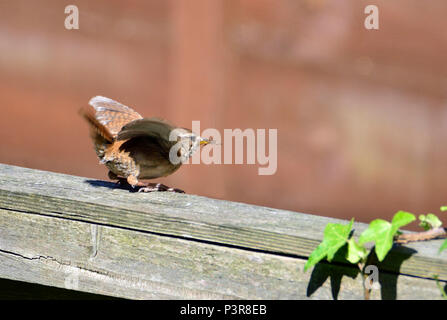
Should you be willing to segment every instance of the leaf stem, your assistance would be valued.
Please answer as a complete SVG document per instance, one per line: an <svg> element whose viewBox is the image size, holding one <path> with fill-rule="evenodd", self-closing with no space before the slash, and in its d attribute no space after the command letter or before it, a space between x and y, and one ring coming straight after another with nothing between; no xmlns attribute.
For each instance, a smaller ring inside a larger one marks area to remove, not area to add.
<svg viewBox="0 0 447 320"><path fill-rule="evenodd" d="M436 228L434 228L427 231L417 233L401 234L396 237L395 240L396 243L405 243L430 240L434 239L447 238L447 232L446 228L440 227Z"/></svg>

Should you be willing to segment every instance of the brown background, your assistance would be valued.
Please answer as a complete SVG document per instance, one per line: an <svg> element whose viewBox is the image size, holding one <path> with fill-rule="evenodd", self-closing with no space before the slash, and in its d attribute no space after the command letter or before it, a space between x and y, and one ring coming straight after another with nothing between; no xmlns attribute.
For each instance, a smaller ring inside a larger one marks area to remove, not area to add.
<svg viewBox="0 0 447 320"><path fill-rule="evenodd" d="M447 133L447 40L446 1L397 0L393 1L264 0L76 1L10 1L0 0L0 162L106 180L106 168L99 165L89 138L87 126L76 112L94 95L104 95L133 107L144 116L159 116L183 127L191 127L191 120L201 120L201 130L212 127L221 131L225 128L278 128L278 170L274 176L258 176L258 165L186 165L172 176L158 181L184 189L189 193L310 213L367 221L377 217L388 218L399 209L420 213L439 212L439 206L447 204L447 155L445 144ZM378 5L380 12L380 31L369 31L364 28L364 7L369 4ZM77 5L80 12L80 30L66 30L64 7L69 4Z"/></svg>

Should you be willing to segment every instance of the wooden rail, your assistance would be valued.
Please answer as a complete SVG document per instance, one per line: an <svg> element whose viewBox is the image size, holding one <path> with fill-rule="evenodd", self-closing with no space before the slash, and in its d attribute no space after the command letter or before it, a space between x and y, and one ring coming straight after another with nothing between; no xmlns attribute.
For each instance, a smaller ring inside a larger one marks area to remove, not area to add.
<svg viewBox="0 0 447 320"><path fill-rule="evenodd" d="M313 270L303 273L303 267L310 253L321 241L325 225L329 222L344 222L336 219L233 202L211 199L194 195L159 192L153 193L137 193L116 187L115 183L0 164L0 278L111 296L138 299L363 299L363 287L360 274L350 265L320 263ZM442 297L433 276L437 274L443 287L447 278L447 253L437 253L441 240L395 247L385 261L379 265L381 289L372 291L372 299L437 299ZM367 225L355 223L356 235Z"/></svg>

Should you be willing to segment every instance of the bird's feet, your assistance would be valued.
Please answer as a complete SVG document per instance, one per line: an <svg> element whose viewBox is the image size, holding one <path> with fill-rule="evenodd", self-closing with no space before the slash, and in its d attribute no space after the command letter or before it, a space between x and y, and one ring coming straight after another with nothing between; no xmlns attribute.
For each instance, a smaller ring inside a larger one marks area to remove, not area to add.
<svg viewBox="0 0 447 320"><path fill-rule="evenodd" d="M160 183L146 183L139 181L137 183L134 187L130 183L129 185L127 178L117 177L117 184L122 187L126 187L130 189L131 190L135 190L138 192L146 192L163 191L179 193L186 193L182 190L177 188L173 188Z"/></svg>
<svg viewBox="0 0 447 320"><path fill-rule="evenodd" d="M176 188L169 187L163 184L159 183L147 183L147 184L143 186L139 186L138 192L144 192L163 191L180 193L185 193L183 190Z"/></svg>

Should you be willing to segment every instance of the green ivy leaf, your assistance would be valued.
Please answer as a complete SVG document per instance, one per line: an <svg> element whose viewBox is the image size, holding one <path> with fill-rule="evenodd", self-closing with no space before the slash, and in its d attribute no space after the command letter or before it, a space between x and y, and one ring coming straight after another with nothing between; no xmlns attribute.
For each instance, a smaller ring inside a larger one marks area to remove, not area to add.
<svg viewBox="0 0 447 320"><path fill-rule="evenodd" d="M354 219L352 219L348 225L336 224L332 223L328 223L324 231L324 235L323 240L320 244L311 254L304 268L304 272L305 271L316 264L320 261L326 257L329 262L332 260L336 253L346 242L351 232L352 227Z"/></svg>
<svg viewBox="0 0 447 320"><path fill-rule="evenodd" d="M447 238L443 243L439 249L439 253L446 249L447 249Z"/></svg>
<svg viewBox="0 0 447 320"><path fill-rule="evenodd" d="M419 225L420 226L426 230L426 231L431 229L440 227L442 224L442 223L439 218L435 215L431 213L424 215L423 214L419 216L419 220L421 221Z"/></svg>
<svg viewBox="0 0 447 320"><path fill-rule="evenodd" d="M447 240L445 240L441 246L439 250L439 253L446 249L447 249ZM443 212L447 211L447 206L443 206L439 209Z"/></svg>
<svg viewBox="0 0 447 320"><path fill-rule="evenodd" d="M394 216L391 223L392 223L393 227L397 228L396 229L395 232L400 228L416 220L416 218L414 215L414 214L404 211L398 211Z"/></svg>
<svg viewBox="0 0 447 320"><path fill-rule="evenodd" d="M406 225L410 223L416 219L414 215L410 213L403 211L398 211L394 216L391 223L387 221L380 219L373 220L370 224L368 228L361 235L359 239L359 245L362 245L368 242L375 241L375 251L379 261L383 261L384 258L391 248L393 244L393 239L399 228Z"/></svg>
<svg viewBox="0 0 447 320"><path fill-rule="evenodd" d="M348 261L354 264L358 263L361 260L365 259L367 256L368 251L366 249L363 245L359 245L352 237L348 242L348 252L346 258Z"/></svg>
<svg viewBox="0 0 447 320"><path fill-rule="evenodd" d="M387 221L380 219L376 219L371 222L368 228L361 235L359 239L359 244L362 245L368 242L375 242L375 250L380 262L382 261L389 250L391 249L393 240L392 228L392 224Z"/></svg>

